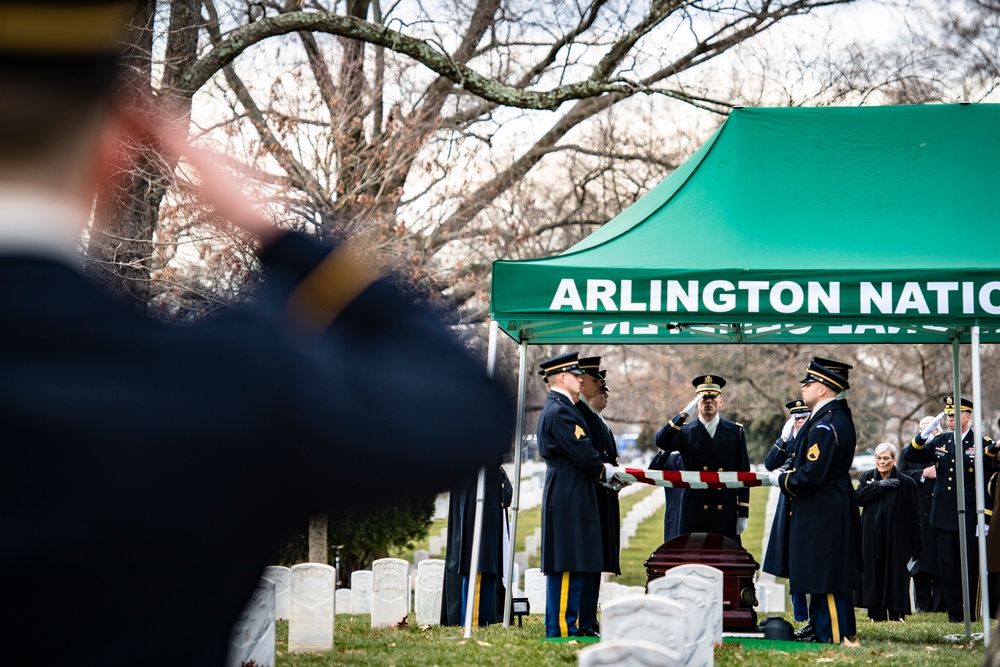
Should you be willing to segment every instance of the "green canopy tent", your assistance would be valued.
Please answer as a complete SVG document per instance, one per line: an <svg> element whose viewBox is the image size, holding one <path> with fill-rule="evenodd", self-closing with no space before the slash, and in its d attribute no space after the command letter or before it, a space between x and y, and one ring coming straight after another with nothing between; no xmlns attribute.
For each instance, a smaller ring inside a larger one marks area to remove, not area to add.
<svg viewBox="0 0 1000 667"><path fill-rule="evenodd" d="M493 262L491 360L495 359L496 333L500 329L521 345L517 443L522 441L526 344L841 343L952 343L956 362L955 393L958 400L958 344L973 343L975 432L982 433L978 343L1000 340L1000 105L956 105L899 107L735 109L705 145L649 193L604 226L560 255L532 260ZM978 489L977 507L982 519L982 489ZM515 450L515 468L520 466L520 447Z"/></svg>

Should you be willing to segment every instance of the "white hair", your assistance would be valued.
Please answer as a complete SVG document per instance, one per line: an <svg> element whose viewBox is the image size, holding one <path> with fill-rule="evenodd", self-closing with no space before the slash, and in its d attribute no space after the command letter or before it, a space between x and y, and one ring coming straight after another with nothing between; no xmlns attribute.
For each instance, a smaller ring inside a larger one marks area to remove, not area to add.
<svg viewBox="0 0 1000 667"><path fill-rule="evenodd" d="M897 457L897 448L894 444L887 442L883 442L876 447L874 451L874 455L877 456L884 451L889 451L894 461Z"/></svg>

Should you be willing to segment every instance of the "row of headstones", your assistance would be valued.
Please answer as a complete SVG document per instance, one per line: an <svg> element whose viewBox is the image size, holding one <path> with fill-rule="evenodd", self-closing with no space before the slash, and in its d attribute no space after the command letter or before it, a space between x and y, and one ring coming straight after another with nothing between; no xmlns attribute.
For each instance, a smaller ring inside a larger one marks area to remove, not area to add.
<svg viewBox="0 0 1000 667"><path fill-rule="evenodd" d="M663 493L657 492L651 494L634 504L622 522L620 529L620 545L622 549L628 548L630 539L635 536L639 525L651 517L665 506L665 497Z"/></svg>
<svg viewBox="0 0 1000 667"><path fill-rule="evenodd" d="M663 576L648 583L648 594L625 593L601 603L601 642L579 653L580 667L676 665L691 667L711 667L714 663L714 645L722 643L723 573L716 568L698 564L683 564L670 569Z"/></svg>
<svg viewBox="0 0 1000 667"><path fill-rule="evenodd" d="M337 589L335 569L327 564L304 563L288 568L276 566L266 568L231 633L227 667L238 667L251 661L262 667L273 667L275 651L275 620L288 619L288 649L290 653L324 652L333 648L335 613L371 613L371 628L397 627L410 613L410 566L405 560L388 558L374 561L371 571L352 572L352 589ZM438 623L440 618L441 596L445 564L443 560L426 560L418 566L415 605L419 624Z"/></svg>

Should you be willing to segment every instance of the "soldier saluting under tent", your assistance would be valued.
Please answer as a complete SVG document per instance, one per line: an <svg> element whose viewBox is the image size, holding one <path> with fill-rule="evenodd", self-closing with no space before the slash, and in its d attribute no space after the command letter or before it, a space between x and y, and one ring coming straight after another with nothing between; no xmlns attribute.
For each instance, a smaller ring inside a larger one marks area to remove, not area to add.
<svg viewBox="0 0 1000 667"><path fill-rule="evenodd" d="M718 412L724 401L721 392L727 381L718 375L703 375L693 379L692 384L696 389L696 398L658 432L655 439L656 447L665 452L680 452L684 470L717 472L722 471L746 472L750 470L745 434L741 424L722 418ZM699 532L716 533L737 541L747 524L749 509L749 488L736 489L685 489L681 502L679 534ZM688 423L684 423L697 407L698 418Z"/></svg>

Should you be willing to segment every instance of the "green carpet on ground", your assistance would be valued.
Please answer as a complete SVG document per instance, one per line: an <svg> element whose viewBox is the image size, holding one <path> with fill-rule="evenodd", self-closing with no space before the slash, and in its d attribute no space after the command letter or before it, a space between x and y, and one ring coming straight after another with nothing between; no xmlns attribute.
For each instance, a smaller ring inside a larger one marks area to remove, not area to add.
<svg viewBox="0 0 1000 667"><path fill-rule="evenodd" d="M734 637L723 637L724 644L738 645L750 650L759 650L793 652L808 651L818 651L835 647L831 644L815 643L809 643L790 641L771 640L760 638Z"/></svg>

